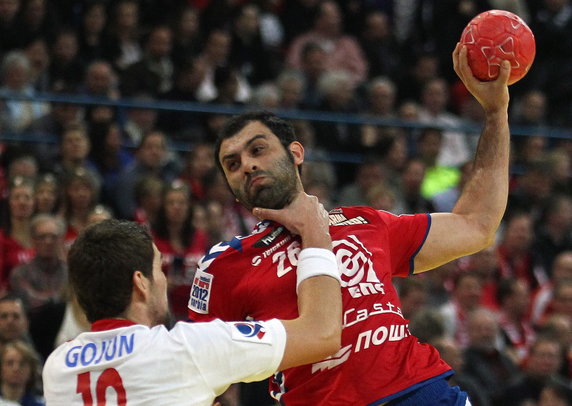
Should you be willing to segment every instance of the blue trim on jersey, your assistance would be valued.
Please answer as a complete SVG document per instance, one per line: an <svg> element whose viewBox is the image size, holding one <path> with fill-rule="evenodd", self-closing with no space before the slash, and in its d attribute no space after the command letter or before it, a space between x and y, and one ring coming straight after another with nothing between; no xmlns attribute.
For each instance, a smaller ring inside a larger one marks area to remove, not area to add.
<svg viewBox="0 0 572 406"><path fill-rule="evenodd" d="M427 213L426 215L428 218L428 222L426 231L422 241L418 248L411 257L410 260L410 268L409 275L415 274L414 273L414 260L416 256L419 252L423 246L427 238L429 231L431 227L432 221L431 215Z"/></svg>
<svg viewBox="0 0 572 406"><path fill-rule="evenodd" d="M378 400L366 406L378 406L383 404L397 399L396 403L389 403L389 406L395 405L400 406L409 406L406 404L399 403L399 399L404 396L425 387L428 387L441 381L445 383L449 387L446 381L446 379L453 375L453 370L450 370L434 377L418 383L411 386L401 391ZM429 403L413 403L410 405L418 405L429 404Z"/></svg>

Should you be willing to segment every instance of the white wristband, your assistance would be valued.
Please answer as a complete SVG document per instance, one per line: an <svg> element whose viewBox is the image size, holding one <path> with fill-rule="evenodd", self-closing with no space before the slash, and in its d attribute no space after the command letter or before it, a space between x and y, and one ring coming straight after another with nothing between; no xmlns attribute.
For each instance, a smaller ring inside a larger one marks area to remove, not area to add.
<svg viewBox="0 0 572 406"><path fill-rule="evenodd" d="M341 282L341 278L335 255L333 252L327 249L319 248L304 248L299 254L297 270L297 282L296 289L298 292L298 288L301 282L308 278L316 276L329 276Z"/></svg>

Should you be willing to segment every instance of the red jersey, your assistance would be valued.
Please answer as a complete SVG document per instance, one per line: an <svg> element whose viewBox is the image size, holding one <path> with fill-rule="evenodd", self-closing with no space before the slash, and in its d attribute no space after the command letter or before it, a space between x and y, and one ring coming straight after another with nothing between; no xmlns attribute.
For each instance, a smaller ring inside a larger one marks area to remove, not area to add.
<svg viewBox="0 0 572 406"><path fill-rule="evenodd" d="M285 405L376 405L396 398L433 380L452 373L433 347L421 343L409 332L408 321L402 316L398 295L391 282L393 276L407 277L413 270L413 260L423 243L430 226L430 216L424 214L399 216L365 207L347 207L330 211L330 231L336 256L342 273L343 317L342 347L338 353L317 363L293 368L276 374L271 383L271 393ZM192 320L203 321L218 318L225 320L239 320L243 319L266 320L273 318L290 319L297 317L296 274L297 257L301 248L299 238L291 234L281 225L271 222L261 222L251 235L215 245L200 262L191 291L189 316Z"/></svg>

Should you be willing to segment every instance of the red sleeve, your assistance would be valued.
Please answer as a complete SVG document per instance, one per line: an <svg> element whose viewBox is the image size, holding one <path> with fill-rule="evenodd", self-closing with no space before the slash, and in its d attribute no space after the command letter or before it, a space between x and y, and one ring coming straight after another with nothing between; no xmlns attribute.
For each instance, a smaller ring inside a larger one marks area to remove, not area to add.
<svg viewBox="0 0 572 406"><path fill-rule="evenodd" d="M429 214L401 215L396 215L382 211L377 211L381 221L385 224L387 231L387 242L391 259L393 265L393 276L405 277L413 273L414 269L414 259L424 243L430 228L431 218Z"/></svg>

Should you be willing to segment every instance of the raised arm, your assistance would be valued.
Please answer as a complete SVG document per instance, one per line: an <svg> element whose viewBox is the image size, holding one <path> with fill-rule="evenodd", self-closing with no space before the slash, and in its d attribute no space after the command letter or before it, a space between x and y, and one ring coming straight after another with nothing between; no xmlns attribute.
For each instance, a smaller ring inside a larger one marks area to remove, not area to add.
<svg viewBox="0 0 572 406"><path fill-rule="evenodd" d="M505 61L501 67L499 77L494 81L482 82L474 77L468 65L466 49L458 44L453 53L453 62L455 71L470 92L479 102L485 111L486 117L485 125L480 137L474 162L474 170L451 213L436 213L431 215L432 223L425 243L415 259L415 273L426 271L456 258L476 252L492 244L506 207L508 195L509 141L508 111L509 95L507 82L510 74L510 64Z"/></svg>
<svg viewBox="0 0 572 406"><path fill-rule="evenodd" d="M299 317L293 320L281 320L287 332L286 348L279 370L283 370L295 366L319 361L339 350L341 341L342 317L341 291L339 279L339 273L335 257L332 251L332 244L329 232L329 221L327 213L316 197L301 192L284 210L254 209L252 213L261 218L274 220L284 225L292 232L301 236L303 249L300 253L297 270L298 307Z"/></svg>

